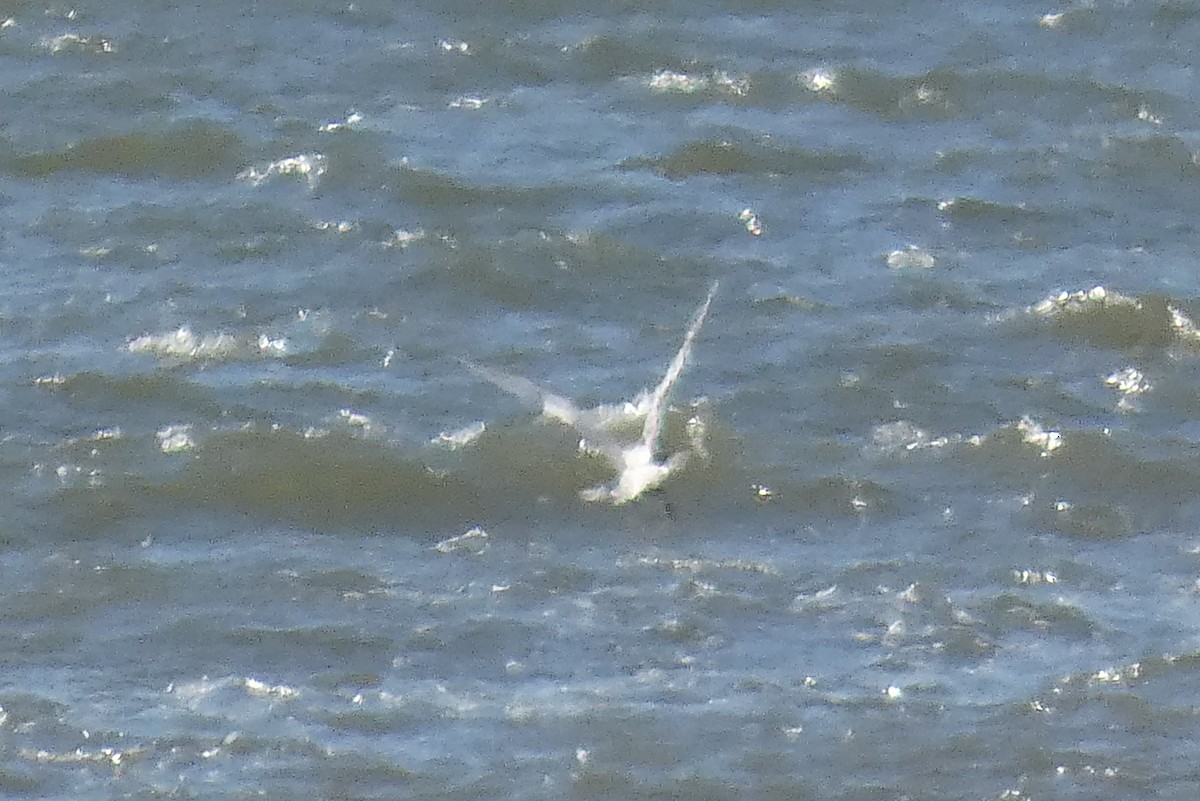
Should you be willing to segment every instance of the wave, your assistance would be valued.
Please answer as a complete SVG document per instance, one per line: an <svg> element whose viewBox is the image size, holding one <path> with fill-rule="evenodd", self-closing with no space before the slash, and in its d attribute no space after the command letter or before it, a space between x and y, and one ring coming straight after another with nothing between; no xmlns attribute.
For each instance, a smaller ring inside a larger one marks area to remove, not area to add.
<svg viewBox="0 0 1200 801"><path fill-rule="evenodd" d="M832 151L822 152L764 142L735 143L724 139L708 139L685 143L666 156L632 158L622 162L620 167L627 170L646 169L673 181L699 175L778 175L816 177L840 175L846 172L860 170L866 166L867 160L857 153Z"/></svg>
<svg viewBox="0 0 1200 801"><path fill-rule="evenodd" d="M1192 347L1200 344L1200 332L1180 302L1161 295L1129 296L1100 286L1085 290L1064 291L1053 294L1025 309L1026 320L1048 328L1065 340L1083 340L1101 347L1128 349L1140 347L1164 348L1173 345Z"/></svg>
<svg viewBox="0 0 1200 801"><path fill-rule="evenodd" d="M65 172L91 172L137 178L162 177L180 179L194 179L210 177L225 177L237 166L244 145L240 137L225 127L209 121L193 120L163 132L134 132L122 135L86 139L64 150L20 155L12 159L12 168L18 175L28 178L46 177Z"/></svg>
<svg viewBox="0 0 1200 801"><path fill-rule="evenodd" d="M893 121L928 118L945 119L968 117L1010 109L1040 120L1074 120L1080 110L1096 111L1113 121L1128 121L1136 118L1140 110L1151 108L1174 110L1178 103L1170 95L1105 83L1078 73L1058 74L1051 72L1035 73L1009 70L962 68L939 68L918 74L898 75L869 67L835 64L812 68L797 75L795 85L809 94L810 99L841 104Z"/></svg>

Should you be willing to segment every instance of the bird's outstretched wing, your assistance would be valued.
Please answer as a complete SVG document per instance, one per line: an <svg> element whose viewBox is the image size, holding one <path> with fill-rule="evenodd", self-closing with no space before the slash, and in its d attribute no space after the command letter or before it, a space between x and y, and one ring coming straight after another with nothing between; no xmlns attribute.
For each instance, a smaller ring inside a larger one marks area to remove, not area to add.
<svg viewBox="0 0 1200 801"><path fill-rule="evenodd" d="M657 451L659 438L670 392L682 374L692 349L694 341L704 322L711 303L717 291L719 283L713 282L706 298L696 311L685 335L682 345L668 367L663 378L650 395L647 413L642 432L642 444L652 454Z"/></svg>
<svg viewBox="0 0 1200 801"><path fill-rule="evenodd" d="M622 449L610 432L601 426L595 415L580 409L567 398L544 389L526 378L468 361L464 361L465 366L477 375L512 395L531 407L536 408L546 417L564 423L577 431L583 438L583 445L588 450L605 456L616 467L620 466L622 458Z"/></svg>

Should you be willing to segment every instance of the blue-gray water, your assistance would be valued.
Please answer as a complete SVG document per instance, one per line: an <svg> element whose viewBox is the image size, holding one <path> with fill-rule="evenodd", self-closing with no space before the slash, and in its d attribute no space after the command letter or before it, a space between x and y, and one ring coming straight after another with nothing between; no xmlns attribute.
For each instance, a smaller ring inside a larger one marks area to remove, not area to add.
<svg viewBox="0 0 1200 801"><path fill-rule="evenodd" d="M273 2L0 4L0 695L0 796L29 798L782 799L1194 799L1200 796L1200 501L1200 297L1197 293L1200 121L1195 96L1200 3L664 2L653 3ZM626 505L586 502L578 494L613 477L571 432L467 369L469 363L526 377L586 407L622 402L658 380L712 281L721 286L667 417L664 448L692 455L661 487Z"/></svg>

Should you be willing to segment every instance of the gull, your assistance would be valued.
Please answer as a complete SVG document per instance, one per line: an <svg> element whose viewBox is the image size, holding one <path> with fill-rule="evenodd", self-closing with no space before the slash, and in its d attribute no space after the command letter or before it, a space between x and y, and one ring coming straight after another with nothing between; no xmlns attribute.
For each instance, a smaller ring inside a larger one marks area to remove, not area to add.
<svg viewBox="0 0 1200 801"><path fill-rule="evenodd" d="M656 459L670 392L683 373L695 340L703 324L719 284L714 281L705 299L694 314L681 346L669 365L662 379L652 391L643 391L632 401L617 407L602 405L593 409L581 409L568 399L544 389L522 377L466 361L470 370L531 406L539 408L544 416L574 428L581 436L580 449L606 459L618 473L613 484L583 490L580 495L585 501L607 501L619 505L635 500L646 491L657 487L686 463L689 451L681 451L660 462ZM613 428L624 420L643 418L640 440L622 443L614 434Z"/></svg>

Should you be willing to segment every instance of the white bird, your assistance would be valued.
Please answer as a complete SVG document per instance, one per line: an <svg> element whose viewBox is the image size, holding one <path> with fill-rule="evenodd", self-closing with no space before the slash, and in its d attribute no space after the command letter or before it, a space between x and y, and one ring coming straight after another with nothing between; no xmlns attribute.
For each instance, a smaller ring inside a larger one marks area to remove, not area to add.
<svg viewBox="0 0 1200 801"><path fill-rule="evenodd" d="M624 504L637 498L646 491L662 484L668 476L682 467L689 456L689 451L681 451L660 462L655 460L670 392L682 374L692 349L694 341L703 324L719 284L714 281L706 298L694 314L681 347L668 366L665 374L653 391L643 391L632 401L615 407L602 405L594 409L580 409L568 399L543 389L525 378L468 362L467 366L477 374L530 405L539 407L543 415L572 427L581 434L580 449L607 459L618 473L615 483L583 490L580 495L586 501L609 501L615 504ZM612 429L622 421L644 417L640 439L631 444L618 441Z"/></svg>

